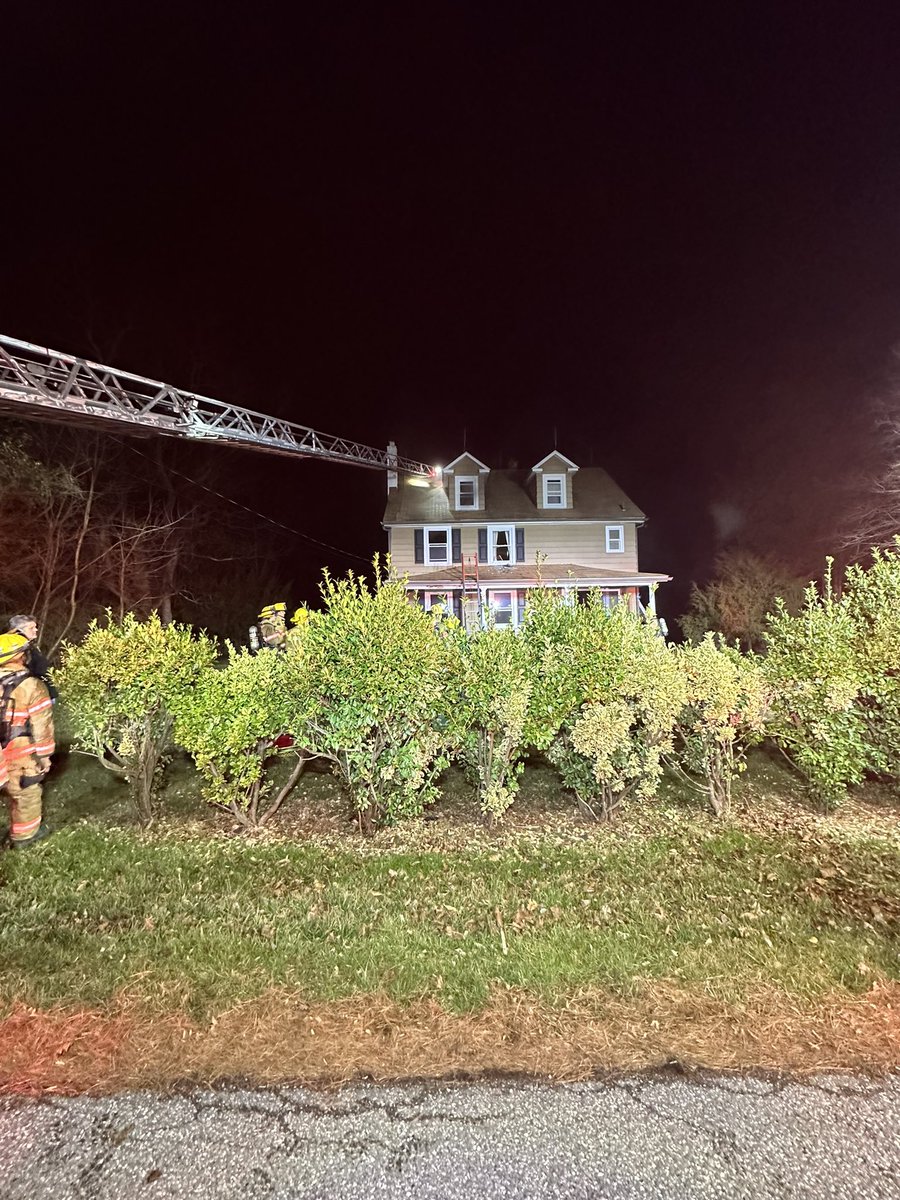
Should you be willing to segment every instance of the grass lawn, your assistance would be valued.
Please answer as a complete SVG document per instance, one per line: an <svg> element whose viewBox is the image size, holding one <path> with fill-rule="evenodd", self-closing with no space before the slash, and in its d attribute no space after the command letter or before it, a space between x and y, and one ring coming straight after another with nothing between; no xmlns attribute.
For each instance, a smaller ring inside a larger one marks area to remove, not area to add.
<svg viewBox="0 0 900 1200"><path fill-rule="evenodd" d="M130 826L119 784L84 759L65 761L47 795L53 838L33 853L0 855L0 1001L13 1021L25 1005L39 1012L113 1014L138 1005L148 1022L174 1016L207 1031L237 1006L278 1003L284 1011L364 1011L376 1001L397 1013L437 1004L442 1018L473 1022L515 997L543 1014L633 1010L651 1029L668 997L690 997L696 1011L759 1012L760 996L798 1012L869 995L873 985L890 989L900 977L900 819L895 799L872 788L834 817L817 816L804 801L793 777L760 754L740 786L736 815L726 822L713 821L671 783L654 803L636 807L611 829L583 822L546 767L528 770L520 803L500 829L490 831L473 818L464 781L452 775L432 821L412 823L363 840L354 830L334 780L312 773L271 832L250 838L236 834L227 820L198 806L193 778L184 766L173 771L165 805L172 814L149 833Z"/></svg>

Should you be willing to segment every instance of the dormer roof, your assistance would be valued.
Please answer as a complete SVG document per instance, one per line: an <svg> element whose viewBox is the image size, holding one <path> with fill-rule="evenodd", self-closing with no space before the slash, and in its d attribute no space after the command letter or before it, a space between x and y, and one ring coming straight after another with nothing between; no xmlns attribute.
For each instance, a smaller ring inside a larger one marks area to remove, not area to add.
<svg viewBox="0 0 900 1200"><path fill-rule="evenodd" d="M579 470L578 465L555 449L531 468L533 472L541 471L552 473L573 472Z"/></svg>
<svg viewBox="0 0 900 1200"><path fill-rule="evenodd" d="M472 473L489 473L490 468L469 452L464 452L442 469L446 472L448 471L461 474Z"/></svg>

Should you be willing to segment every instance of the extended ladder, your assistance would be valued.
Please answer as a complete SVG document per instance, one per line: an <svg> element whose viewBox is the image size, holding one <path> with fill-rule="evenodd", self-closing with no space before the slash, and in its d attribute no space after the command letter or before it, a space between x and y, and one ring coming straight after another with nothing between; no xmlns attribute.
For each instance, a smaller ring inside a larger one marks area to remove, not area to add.
<svg viewBox="0 0 900 1200"><path fill-rule="evenodd" d="M433 466L306 427L84 359L0 335L0 412L26 419L45 419L136 434L170 436L218 442L302 458L317 458L415 475L434 476Z"/></svg>
<svg viewBox="0 0 900 1200"><path fill-rule="evenodd" d="M462 622L465 629L470 632L483 626L483 610L477 554L461 555L461 575L462 589L461 604Z"/></svg>

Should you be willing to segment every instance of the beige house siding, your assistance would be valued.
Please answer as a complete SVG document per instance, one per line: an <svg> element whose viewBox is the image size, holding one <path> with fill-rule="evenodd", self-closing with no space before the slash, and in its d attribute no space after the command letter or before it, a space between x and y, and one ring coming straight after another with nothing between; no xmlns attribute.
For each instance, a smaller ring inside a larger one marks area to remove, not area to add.
<svg viewBox="0 0 900 1200"><path fill-rule="evenodd" d="M625 549L623 553L606 553L605 523L523 523L519 526L525 529L525 562L532 563L539 551L546 555L546 569L552 568L552 563L574 563L619 572L638 571L637 523L623 521ZM414 528L398 527L388 532L388 538L394 571L399 575L423 570L423 565L415 562ZM461 551L464 556L477 554L477 525L461 525Z"/></svg>

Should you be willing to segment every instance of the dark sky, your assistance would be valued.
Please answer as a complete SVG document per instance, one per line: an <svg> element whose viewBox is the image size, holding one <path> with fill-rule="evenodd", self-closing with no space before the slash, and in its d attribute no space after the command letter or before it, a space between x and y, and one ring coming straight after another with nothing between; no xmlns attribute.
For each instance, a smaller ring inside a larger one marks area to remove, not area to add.
<svg viewBox="0 0 900 1200"><path fill-rule="evenodd" d="M662 4L470 3L242 5L182 2L176 5L36 3L4 15L3 156L0 329L68 351L107 355L120 365L378 446L394 435L410 456L444 462L459 452L465 427L470 449L496 465L536 462L557 441L577 461L604 464L649 514L641 565L675 572L681 585L708 568L716 547L714 512L809 572L820 561L864 457L868 407L900 334L900 23L895 3ZM383 479L358 470L226 454L231 488L294 526L360 554L379 548ZM322 559L301 542L285 547L302 592Z"/></svg>

